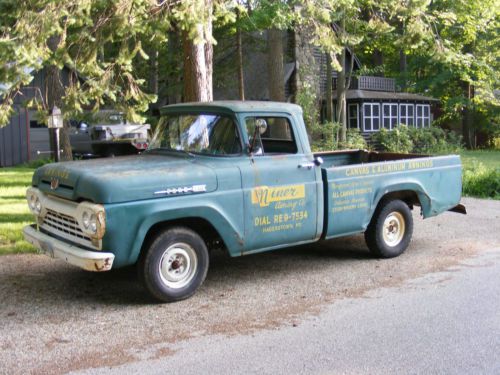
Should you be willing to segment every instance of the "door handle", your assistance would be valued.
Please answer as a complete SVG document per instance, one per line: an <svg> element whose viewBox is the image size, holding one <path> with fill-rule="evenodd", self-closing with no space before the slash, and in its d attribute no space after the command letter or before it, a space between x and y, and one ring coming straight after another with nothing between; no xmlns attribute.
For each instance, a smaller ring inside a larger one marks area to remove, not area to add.
<svg viewBox="0 0 500 375"><path fill-rule="evenodd" d="M316 157L313 162L303 163L298 165L298 168L305 169L311 169L315 166L319 166L323 164L323 159L320 157Z"/></svg>
<svg viewBox="0 0 500 375"><path fill-rule="evenodd" d="M314 162L310 162L308 163L303 163L298 165L298 168L305 169L312 169L315 165L315 163Z"/></svg>

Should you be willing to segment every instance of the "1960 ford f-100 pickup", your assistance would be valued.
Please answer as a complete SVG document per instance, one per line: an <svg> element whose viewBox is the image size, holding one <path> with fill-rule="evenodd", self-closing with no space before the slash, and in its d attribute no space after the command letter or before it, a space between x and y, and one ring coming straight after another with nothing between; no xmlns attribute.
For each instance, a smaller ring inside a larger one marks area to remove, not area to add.
<svg viewBox="0 0 500 375"><path fill-rule="evenodd" d="M141 155L107 159L50 164L37 169L27 195L29 206L36 219L36 224L24 228L24 238L46 254L90 271L101 271L136 264L145 287L156 298L163 301L176 301L191 296L204 280L209 266L209 249L217 246L226 249L230 256L238 256L364 232L368 248L378 257L393 257L402 253L409 245L413 229L411 209L418 205L424 218L432 217L447 210L466 211L459 203L461 194L461 164L458 156L434 157L380 153L358 150L312 154L300 108L294 104L263 102L214 102L173 105L164 108L149 150Z"/></svg>

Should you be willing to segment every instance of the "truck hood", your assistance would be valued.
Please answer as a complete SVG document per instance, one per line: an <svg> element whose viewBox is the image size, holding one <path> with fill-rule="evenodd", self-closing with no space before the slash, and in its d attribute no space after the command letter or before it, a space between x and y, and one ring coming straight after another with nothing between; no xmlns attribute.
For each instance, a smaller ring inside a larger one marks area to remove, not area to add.
<svg viewBox="0 0 500 375"><path fill-rule="evenodd" d="M193 186L198 187L198 192L203 191L209 192L217 189L217 178L213 169L202 164L197 159L182 155L173 155L144 154L140 155L91 160L56 163L48 164L36 170L33 177L33 185L38 187L41 191L75 201L82 200L89 200L96 203L114 203L179 195L192 194ZM199 189L199 185L206 186Z"/></svg>

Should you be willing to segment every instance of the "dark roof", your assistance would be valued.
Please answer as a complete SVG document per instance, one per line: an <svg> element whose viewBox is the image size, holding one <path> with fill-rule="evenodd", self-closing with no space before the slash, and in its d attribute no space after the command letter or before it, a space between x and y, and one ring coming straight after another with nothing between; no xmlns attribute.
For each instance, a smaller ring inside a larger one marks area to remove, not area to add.
<svg viewBox="0 0 500 375"><path fill-rule="evenodd" d="M360 90L347 90L346 97L347 100L361 99L372 100L398 100L421 101L434 101L436 102L440 100L434 98L417 94L412 93L400 92L386 92L382 91ZM333 92L333 97L336 98L336 91Z"/></svg>

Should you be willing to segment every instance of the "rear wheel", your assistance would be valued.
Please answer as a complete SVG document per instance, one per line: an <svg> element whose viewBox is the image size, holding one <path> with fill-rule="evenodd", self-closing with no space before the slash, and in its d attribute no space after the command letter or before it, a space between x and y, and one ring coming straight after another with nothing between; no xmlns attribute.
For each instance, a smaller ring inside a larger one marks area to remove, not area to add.
<svg viewBox="0 0 500 375"><path fill-rule="evenodd" d="M389 200L380 202L365 233L365 240L371 252L378 257L387 258L395 257L403 253L407 248L411 240L413 229L413 220L411 212L407 204L400 200Z"/></svg>
<svg viewBox="0 0 500 375"><path fill-rule="evenodd" d="M139 264L139 277L148 291L154 298L164 302L171 302L180 300L190 297L204 281L208 270L209 262L208 249L203 239L195 232L190 229L182 227L175 227L162 232L153 240Z"/></svg>

